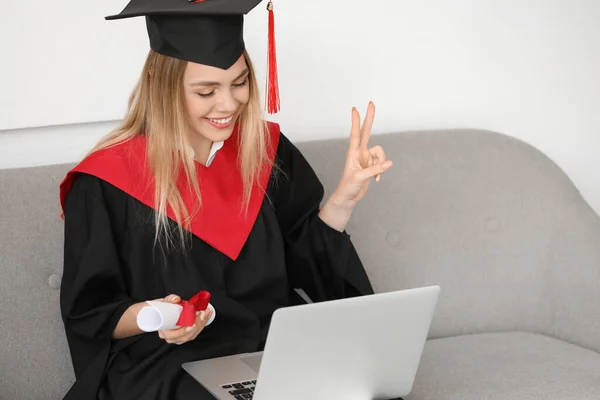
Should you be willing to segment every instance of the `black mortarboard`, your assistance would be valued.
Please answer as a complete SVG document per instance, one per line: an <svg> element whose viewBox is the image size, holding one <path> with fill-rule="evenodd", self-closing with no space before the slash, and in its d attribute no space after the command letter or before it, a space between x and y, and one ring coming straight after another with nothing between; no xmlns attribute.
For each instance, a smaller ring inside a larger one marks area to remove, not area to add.
<svg viewBox="0 0 600 400"><path fill-rule="evenodd" d="M257 6L263 0L131 0L120 14L105 17L109 20L145 16L151 49L158 53L196 63L226 69L237 61L245 49L243 30L244 24L244 16ZM270 0L267 8L269 12L269 73L268 97L269 112L276 112L279 107L279 101L274 43L272 2Z"/></svg>

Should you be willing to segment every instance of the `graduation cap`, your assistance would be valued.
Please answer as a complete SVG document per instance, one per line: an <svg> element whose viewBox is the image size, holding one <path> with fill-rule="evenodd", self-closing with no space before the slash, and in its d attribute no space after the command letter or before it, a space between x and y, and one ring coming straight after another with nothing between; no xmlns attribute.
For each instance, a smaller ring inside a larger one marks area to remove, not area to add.
<svg viewBox="0 0 600 400"><path fill-rule="evenodd" d="M131 0L120 14L108 16L105 20L112 20L145 16L151 49L160 54L200 64L212 66L226 70L237 61L245 49L243 33L244 17L263 0ZM274 20L272 0L267 3L269 29L268 38L267 109L270 114L279 111L279 101L277 67L275 49Z"/></svg>

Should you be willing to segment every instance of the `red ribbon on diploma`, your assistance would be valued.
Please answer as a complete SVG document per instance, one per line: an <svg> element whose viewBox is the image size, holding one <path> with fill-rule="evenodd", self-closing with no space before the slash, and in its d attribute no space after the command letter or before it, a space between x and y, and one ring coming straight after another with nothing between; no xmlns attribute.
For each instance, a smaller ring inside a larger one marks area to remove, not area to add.
<svg viewBox="0 0 600 400"><path fill-rule="evenodd" d="M196 317L196 312L206 310L210 301L210 293L207 291L200 291L189 300L187 301L182 299L180 303L179 303L183 308L182 312L177 322L177 326L191 326L195 323Z"/></svg>

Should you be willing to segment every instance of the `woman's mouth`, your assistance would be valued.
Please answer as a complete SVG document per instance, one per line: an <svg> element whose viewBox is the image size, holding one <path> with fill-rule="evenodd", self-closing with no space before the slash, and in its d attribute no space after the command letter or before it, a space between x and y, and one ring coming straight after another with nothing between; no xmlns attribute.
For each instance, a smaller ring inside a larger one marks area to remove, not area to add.
<svg viewBox="0 0 600 400"><path fill-rule="evenodd" d="M224 129L230 127L232 124L234 119L234 115L233 114L228 117L219 119L211 118L205 118L211 125L219 129Z"/></svg>

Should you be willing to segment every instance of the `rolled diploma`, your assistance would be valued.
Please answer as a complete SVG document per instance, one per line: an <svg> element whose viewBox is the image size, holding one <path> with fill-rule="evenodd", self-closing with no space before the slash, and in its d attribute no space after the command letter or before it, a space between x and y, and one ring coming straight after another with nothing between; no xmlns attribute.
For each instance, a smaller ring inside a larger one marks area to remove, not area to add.
<svg viewBox="0 0 600 400"><path fill-rule="evenodd" d="M183 309L181 305L166 302L154 301L147 301L148 306L143 307L137 315L137 323L139 328L145 332L152 332L160 330L168 330L181 328L175 324L179 319L181 313ZM212 310L212 314L210 319L206 325L210 325L215 318L216 312L213 306L209 302L207 310ZM200 312L196 312L197 316Z"/></svg>

